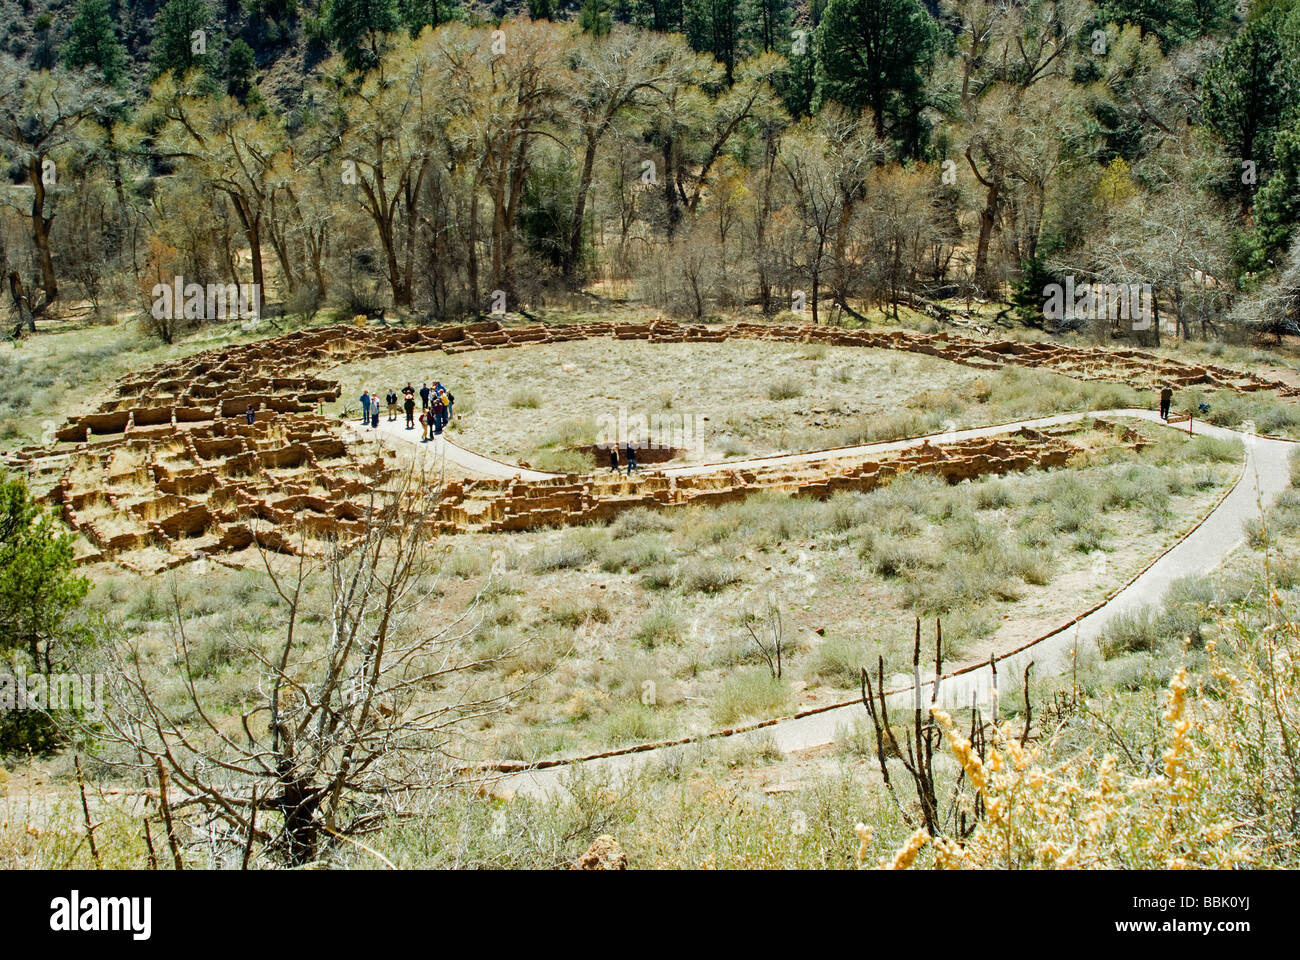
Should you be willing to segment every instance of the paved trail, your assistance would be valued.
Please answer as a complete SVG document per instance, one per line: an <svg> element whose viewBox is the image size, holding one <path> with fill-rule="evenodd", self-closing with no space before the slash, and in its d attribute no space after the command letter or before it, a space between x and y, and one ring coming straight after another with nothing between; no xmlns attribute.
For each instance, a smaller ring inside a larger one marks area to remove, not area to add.
<svg viewBox="0 0 1300 960"><path fill-rule="evenodd" d="M386 414L381 415L378 433L382 439L401 441L412 444L424 452L427 459L436 462L444 457L446 463L460 468L474 475L494 479L508 479L516 477L522 480L532 481L549 479L560 475L533 470L480 455L450 441L445 433L426 443L421 442L417 411L417 425L408 431L405 427L404 415L391 423L387 421ZM363 427L359 421L350 421L349 425L355 435L365 439L372 439L377 431L371 428Z"/></svg>
<svg viewBox="0 0 1300 960"><path fill-rule="evenodd" d="M1159 601L1174 579L1213 571L1244 539L1244 521L1260 514L1290 483L1288 458L1295 443L1253 436L1198 421L1191 428L1196 435L1244 440L1246 455L1241 479L1196 528L1101 605L1022 649L1005 652L996 659L1001 684L1020 676L1032 659L1036 677L1061 672L1069 668L1073 651L1092 648L1108 624L1117 617ZM1049 416L931 436L729 462L655 468L666 475L688 476L730 469L793 466L838 460L865 459L921 446L925 441L946 443L1013 433L1024 427L1042 429L1094 417L1123 417L1161 423L1152 410L1126 408ZM751 731L734 734L734 738L768 737L785 753L833 742L837 733L861 711L861 704L849 703L801 717L791 717ZM480 456L442 437L422 446L417 430L406 431L401 421L390 424L381 419L382 437L421 445L431 457L446 457L446 462L489 478L537 480L557 476ZM987 663L952 672L940 679L938 702L948 708L989 701L993 678ZM561 780L568 765L514 773L501 786L539 796L562 788ZM585 765L621 774L672 751L689 750L691 745L673 745L584 761ZM911 706L918 691L926 704L932 697L933 677L888 693L892 705ZM353 424L356 434L372 433ZM1185 422L1169 428L1187 430Z"/></svg>
<svg viewBox="0 0 1300 960"><path fill-rule="evenodd" d="M1244 441L1246 454L1241 479L1196 528L1100 606L1024 648L1002 654L996 659L1001 685L1022 676L1026 664L1033 660L1036 677L1058 674L1069 668L1074 650L1092 649L1108 624L1117 617L1161 600L1170 584L1181 577L1209 573L1243 542L1245 521L1256 516L1290 484L1289 457L1295 443L1247 435L1198 421L1191 428L1196 435ZM862 711L860 704L851 703L806 716L786 719L756 730L733 735L737 738L764 737L787 753L834 742L838 733ZM993 682L989 666L984 664L945 675L940 681L938 703L948 708L988 702ZM1135 418L1160 423L1154 410L1118 409L1076 414L1065 414L945 434L946 442L1015 432L1024 426L1044 428L1094 416ZM921 445L923 438L747 461L744 466L794 464L877 455ZM566 766L514 773L501 786L538 796L561 789ZM692 749L688 744L587 761L588 765L614 773L628 772L669 752ZM891 705L910 706L917 692L913 685L889 692ZM922 678L919 691L925 703L931 701L933 680ZM693 465L673 470L680 474L718 469ZM1182 424L1170 429L1188 429Z"/></svg>

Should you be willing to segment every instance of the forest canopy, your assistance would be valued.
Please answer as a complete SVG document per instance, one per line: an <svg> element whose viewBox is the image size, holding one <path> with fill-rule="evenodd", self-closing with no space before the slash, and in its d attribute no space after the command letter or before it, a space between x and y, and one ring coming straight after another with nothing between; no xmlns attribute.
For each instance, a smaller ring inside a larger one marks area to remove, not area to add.
<svg viewBox="0 0 1300 960"><path fill-rule="evenodd" d="M167 341L201 318L147 319L150 293L159 283L256 284L265 311L308 315L320 309L449 318L542 305L553 293L586 289L635 299L684 318L807 308L813 322L859 321L906 306L942 312L953 299L993 304L999 320L1059 330L1095 324L1095 317L1044 315L1042 290L1052 284L1145 286L1166 329L1195 338L1293 330L1296 316L1300 206L1300 4L1286 0L832 0L592 0L485 6L446 0L248 0L236 10L204 0L170 0L156 7L109 0L78 0L38 10L31 2L0 53L0 151L7 162L0 251L14 336L73 301L136 311ZM1150 339L1155 331L1104 321L1096 333Z"/></svg>

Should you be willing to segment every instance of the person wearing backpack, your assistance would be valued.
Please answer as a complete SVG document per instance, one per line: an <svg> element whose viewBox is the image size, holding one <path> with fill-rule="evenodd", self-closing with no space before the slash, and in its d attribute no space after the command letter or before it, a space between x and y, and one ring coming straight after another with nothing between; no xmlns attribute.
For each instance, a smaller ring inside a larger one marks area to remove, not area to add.
<svg viewBox="0 0 1300 960"><path fill-rule="evenodd" d="M430 438L429 434L430 428L431 415L429 411L425 410L420 412L419 421L421 429L421 442L428 442Z"/></svg>
<svg viewBox="0 0 1300 960"><path fill-rule="evenodd" d="M398 398L396 392L390 389L386 396L386 400L388 412L388 422L392 422L396 420Z"/></svg>

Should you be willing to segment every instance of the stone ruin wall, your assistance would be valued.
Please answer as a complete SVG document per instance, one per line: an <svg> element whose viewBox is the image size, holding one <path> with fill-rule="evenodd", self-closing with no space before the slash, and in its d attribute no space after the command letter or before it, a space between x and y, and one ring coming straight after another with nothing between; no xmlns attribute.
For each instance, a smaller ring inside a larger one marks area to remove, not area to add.
<svg viewBox="0 0 1300 960"><path fill-rule="evenodd" d="M337 326L296 332L244 345L209 350L123 377L96 410L67 420L51 446L24 448L8 458L94 547L87 560L110 557L144 569L164 569L198 555L238 551L255 543L292 553L300 535L317 536L360 530L369 493L394 473L396 456L366 456L344 442L340 424L316 414L320 404L340 397L341 385L325 376L332 367L394 353L438 350L446 354L605 337L654 342L721 342L731 339L756 339L902 350L987 369L1016 365L1147 388L1158 382L1248 392L1267 389L1288 397L1300 395L1295 387L1222 367L1184 363L1133 350L1111 351L1046 343L988 342L956 335L746 323L720 328L665 322L506 326L491 322L415 328ZM438 529L500 531L606 520L631 507L730 503L762 488L809 496L871 489L899 471L936 471L953 482L982 474L1062 465L1070 455L1068 443L1028 434L1017 437L920 448L883 461L851 464L833 460L789 473L719 467L715 473L677 478L653 474L617 482L591 475L536 482L472 481L448 483L437 519ZM255 425L242 418L250 404L261 407Z"/></svg>

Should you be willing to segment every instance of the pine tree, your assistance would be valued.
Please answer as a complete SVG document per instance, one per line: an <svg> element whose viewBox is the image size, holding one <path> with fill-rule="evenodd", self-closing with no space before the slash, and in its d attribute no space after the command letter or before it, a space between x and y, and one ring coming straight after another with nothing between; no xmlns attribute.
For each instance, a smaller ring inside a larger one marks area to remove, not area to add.
<svg viewBox="0 0 1300 960"><path fill-rule="evenodd" d="M611 25L610 0L583 0L580 15L580 24L583 30L596 36L602 36L610 33Z"/></svg>
<svg viewBox="0 0 1300 960"><path fill-rule="evenodd" d="M252 80L256 70L256 61L253 49L242 39L237 38L231 44L227 52L226 70L227 92L244 102L252 86Z"/></svg>
<svg viewBox="0 0 1300 960"><path fill-rule="evenodd" d="M1245 270L1252 272L1268 271L1290 245L1300 218L1300 124L1277 134L1275 142L1274 168L1266 183L1261 187L1254 199L1253 208L1255 227L1246 240L1243 256Z"/></svg>
<svg viewBox="0 0 1300 960"><path fill-rule="evenodd" d="M333 0L330 15L330 33L350 69L358 70L371 68L378 63L384 48L384 37L398 28L399 20L395 0Z"/></svg>
<svg viewBox="0 0 1300 960"><path fill-rule="evenodd" d="M212 11L206 0L169 0L155 17L155 34L152 52L152 66L155 76L170 71L184 73L192 69L210 69L214 37Z"/></svg>
<svg viewBox="0 0 1300 960"><path fill-rule="evenodd" d="M416 37L427 26L436 27L457 18L460 13L459 3L454 0L399 0L398 8L401 22L407 26L411 36Z"/></svg>
<svg viewBox="0 0 1300 960"><path fill-rule="evenodd" d="M735 67L740 57L740 5L739 0L687 0L684 17L684 31L692 48L700 52L710 52L724 67L728 84L733 81Z"/></svg>
<svg viewBox="0 0 1300 960"><path fill-rule="evenodd" d="M1220 58L1206 71L1202 83L1202 114L1207 125L1225 143L1233 159L1254 163L1256 169L1263 170L1271 167L1275 132L1296 110L1296 70L1293 62L1294 44L1281 28L1283 23L1278 16L1267 16L1249 22L1226 46ZM1243 184L1241 196L1244 205L1251 190Z"/></svg>
<svg viewBox="0 0 1300 960"><path fill-rule="evenodd" d="M877 137L884 138L888 133L903 141L904 154L916 154L921 143L916 118L924 104L924 84L939 44L939 27L918 0L829 0L817 31L817 57L820 73L819 98L834 100L857 111L868 107L874 112Z"/></svg>
<svg viewBox="0 0 1300 960"><path fill-rule="evenodd" d="M1195 38L1203 33L1219 31L1226 27L1236 6L1236 0L1105 0L1099 5L1103 20L1121 24L1129 23L1139 27L1143 34L1155 35L1166 50Z"/></svg>

